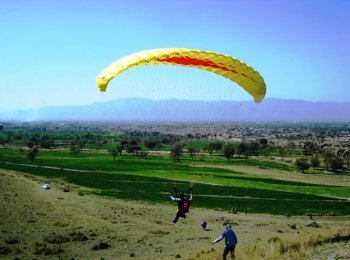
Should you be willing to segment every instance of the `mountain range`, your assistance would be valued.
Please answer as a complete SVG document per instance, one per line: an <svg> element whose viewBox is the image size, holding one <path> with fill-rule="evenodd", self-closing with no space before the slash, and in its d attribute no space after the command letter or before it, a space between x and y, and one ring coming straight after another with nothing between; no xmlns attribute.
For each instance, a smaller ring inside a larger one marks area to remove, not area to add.
<svg viewBox="0 0 350 260"><path fill-rule="evenodd" d="M0 120L5 121L11 120L22 121L108 121L131 122L168 122L172 121L185 122L198 122L202 121L213 122L246 121L350 121L350 103L326 102L313 102L298 100L274 99L275 98L266 99L259 104L257 104L252 101L209 101L177 100L173 99L165 100L156 100L137 98L125 98L106 102L87 105L52 107L46 107L8 112L0 112Z"/></svg>

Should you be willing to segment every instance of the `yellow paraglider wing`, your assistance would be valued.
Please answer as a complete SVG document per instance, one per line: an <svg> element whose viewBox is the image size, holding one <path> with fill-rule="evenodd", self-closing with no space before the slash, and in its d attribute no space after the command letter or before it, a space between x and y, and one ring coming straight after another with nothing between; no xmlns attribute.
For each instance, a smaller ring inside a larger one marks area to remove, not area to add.
<svg viewBox="0 0 350 260"><path fill-rule="evenodd" d="M110 65L99 74L96 80L97 85L101 91L105 91L110 80L112 79L126 70L138 66L157 64L168 64L193 67L209 71L225 77L241 86L244 89L252 96L257 103L261 102L265 95L266 91L266 86L264 80L257 71L247 65L239 60L227 55L212 52L181 48L162 48L142 51L122 58Z"/></svg>

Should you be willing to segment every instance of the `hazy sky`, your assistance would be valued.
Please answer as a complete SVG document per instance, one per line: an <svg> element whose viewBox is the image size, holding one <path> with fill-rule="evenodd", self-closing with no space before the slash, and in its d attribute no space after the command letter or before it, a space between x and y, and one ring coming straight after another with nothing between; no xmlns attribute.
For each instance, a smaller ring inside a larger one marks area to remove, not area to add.
<svg viewBox="0 0 350 260"><path fill-rule="evenodd" d="M109 1L49 0L37 1L1 0L0 5L0 111L46 106L88 104L121 97L178 98L253 100L242 89L225 79L207 72L198 72L194 69L150 66L146 68L130 70L112 81L106 93L100 93L95 84L95 77L109 64L122 57L141 50L168 47L181 47L208 50L231 55L245 62L261 73L267 83L267 98L285 98L315 101L329 101L350 102L350 1L346 0L214 0L167 0L120 0Z"/></svg>

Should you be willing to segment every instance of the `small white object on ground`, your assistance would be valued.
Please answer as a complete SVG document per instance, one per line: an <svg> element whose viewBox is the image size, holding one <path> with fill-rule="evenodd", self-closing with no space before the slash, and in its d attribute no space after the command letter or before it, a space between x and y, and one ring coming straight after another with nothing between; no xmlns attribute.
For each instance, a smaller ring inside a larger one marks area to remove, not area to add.
<svg viewBox="0 0 350 260"><path fill-rule="evenodd" d="M50 188L49 184L43 184L42 187L44 189L50 189Z"/></svg>

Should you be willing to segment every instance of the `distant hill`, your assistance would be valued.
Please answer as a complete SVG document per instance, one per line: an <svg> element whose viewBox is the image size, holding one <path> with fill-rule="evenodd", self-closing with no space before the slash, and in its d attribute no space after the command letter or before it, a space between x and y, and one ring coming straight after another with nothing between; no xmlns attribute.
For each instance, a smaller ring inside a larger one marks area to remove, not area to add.
<svg viewBox="0 0 350 260"><path fill-rule="evenodd" d="M147 99L118 99L113 101L80 106L46 107L35 109L25 110L21 110L10 112L0 112L0 120L39 121L141 121L145 122L160 121L219 121L223 122L228 121L350 121L350 103L322 102L311 102L299 100L269 99L265 99L262 103L257 104L252 101L237 102L235 101L199 101L177 100L162 100L158 101Z"/></svg>

